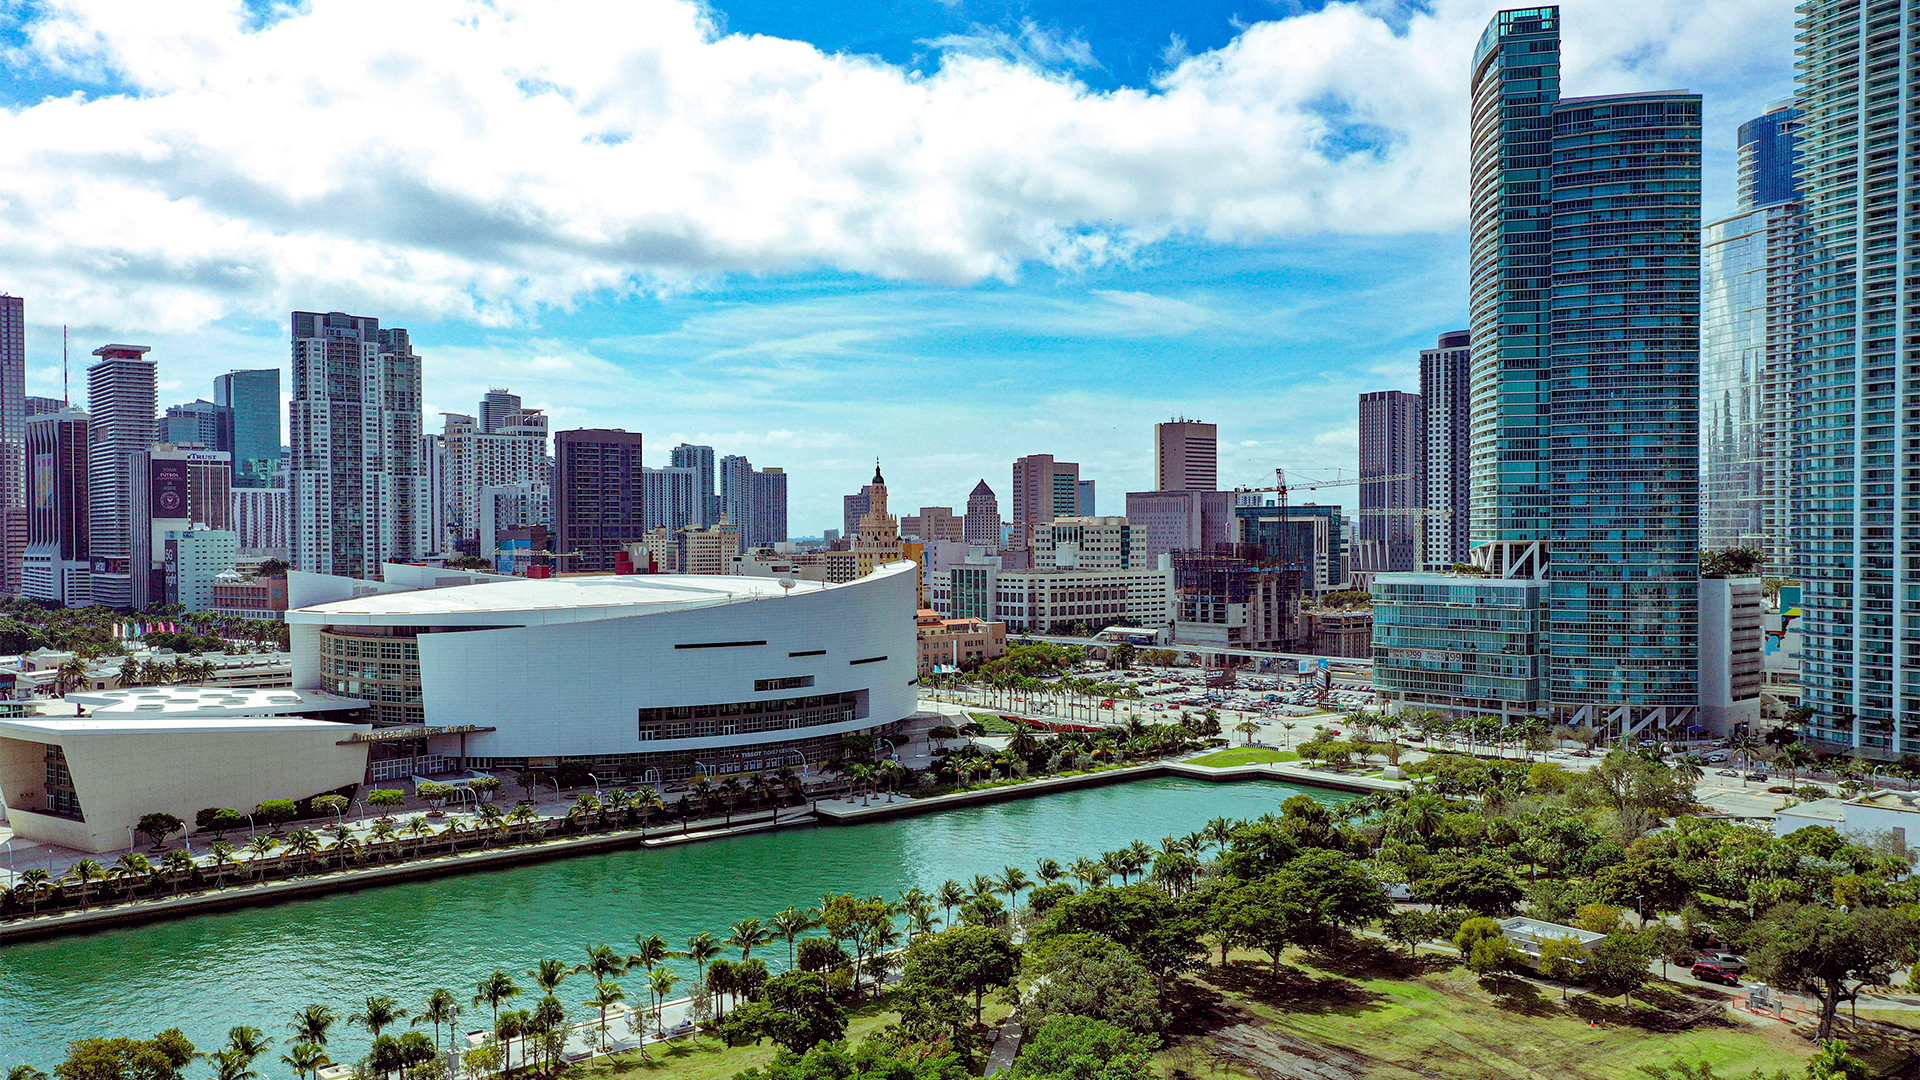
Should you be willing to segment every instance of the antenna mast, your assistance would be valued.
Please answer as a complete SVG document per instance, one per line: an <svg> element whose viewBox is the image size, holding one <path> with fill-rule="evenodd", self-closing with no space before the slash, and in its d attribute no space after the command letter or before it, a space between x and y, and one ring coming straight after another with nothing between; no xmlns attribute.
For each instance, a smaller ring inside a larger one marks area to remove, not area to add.
<svg viewBox="0 0 1920 1080"><path fill-rule="evenodd" d="M63 323L63 393L64 403L67 407L71 407L68 349L68 327Z"/></svg>

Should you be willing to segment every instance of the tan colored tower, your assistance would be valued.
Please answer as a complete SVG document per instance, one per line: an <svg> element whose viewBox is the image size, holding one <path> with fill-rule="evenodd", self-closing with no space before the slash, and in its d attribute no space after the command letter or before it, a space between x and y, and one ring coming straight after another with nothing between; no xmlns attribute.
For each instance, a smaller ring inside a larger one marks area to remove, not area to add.
<svg viewBox="0 0 1920 1080"><path fill-rule="evenodd" d="M865 577L879 567L899 560L905 556L896 518L888 512L886 486L876 459L876 470L871 484L869 509L859 522L857 535L853 541L857 576Z"/></svg>
<svg viewBox="0 0 1920 1080"><path fill-rule="evenodd" d="M1181 418L1155 425L1156 476L1155 491L1214 491L1218 488L1217 445L1217 425Z"/></svg>

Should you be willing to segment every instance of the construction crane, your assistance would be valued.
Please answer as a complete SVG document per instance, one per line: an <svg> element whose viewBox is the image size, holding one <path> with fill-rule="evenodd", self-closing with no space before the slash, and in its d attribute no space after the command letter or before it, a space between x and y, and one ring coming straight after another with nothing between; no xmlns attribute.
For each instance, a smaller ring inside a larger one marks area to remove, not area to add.
<svg viewBox="0 0 1920 1080"><path fill-rule="evenodd" d="M1283 468L1276 467L1274 471L1276 481L1275 485L1263 487L1244 487L1235 489L1235 494L1248 493L1277 493L1276 505L1283 510L1288 506L1288 492L1296 490L1317 490L1327 488L1411 480L1415 478L1412 474L1401 474L1288 484Z"/></svg>

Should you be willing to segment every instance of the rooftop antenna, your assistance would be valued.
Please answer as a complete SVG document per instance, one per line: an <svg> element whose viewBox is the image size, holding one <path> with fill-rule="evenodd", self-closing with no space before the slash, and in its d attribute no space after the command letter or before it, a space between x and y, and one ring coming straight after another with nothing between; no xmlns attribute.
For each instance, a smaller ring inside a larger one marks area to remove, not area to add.
<svg viewBox="0 0 1920 1080"><path fill-rule="evenodd" d="M68 326L63 323L63 398L67 407L71 407L68 353Z"/></svg>

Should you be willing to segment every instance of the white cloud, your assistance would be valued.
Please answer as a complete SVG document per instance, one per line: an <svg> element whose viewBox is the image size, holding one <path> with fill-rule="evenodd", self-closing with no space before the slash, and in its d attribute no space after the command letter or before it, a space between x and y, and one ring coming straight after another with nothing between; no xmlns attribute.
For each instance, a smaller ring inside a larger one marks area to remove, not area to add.
<svg viewBox="0 0 1920 1080"><path fill-rule="evenodd" d="M702 7L684 0L315 0L260 23L236 0L45 0L7 65L129 91L49 100L0 114L0 287L32 295L37 318L178 332L230 317L280 316L293 306L375 310L396 318L515 323L540 305L566 306L591 293L680 289L724 274L835 270L951 283L1013 277L1030 264L1075 268L1128 259L1161 237L1188 233L1240 244L1315 233L1370 234L1456 228L1465 216L1465 67L1488 7L1451 0L1411 13L1348 3L1252 26L1215 52L1181 55L1153 89L1094 92L1060 73L1098 63L1083 41L1035 26L953 42L931 76L770 37L720 34ZM1764 0L1583 0L1565 6L1570 93L1686 83L1711 92L1726 124L1784 91L1790 12Z"/></svg>

